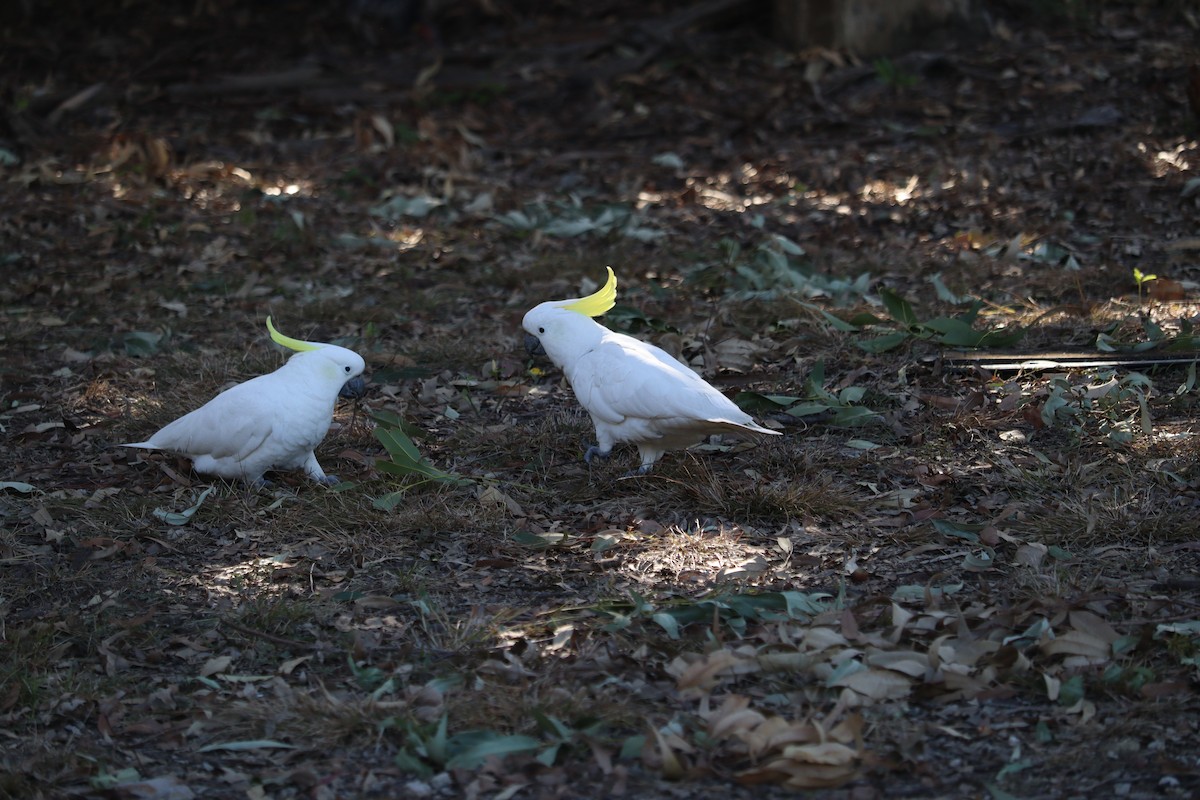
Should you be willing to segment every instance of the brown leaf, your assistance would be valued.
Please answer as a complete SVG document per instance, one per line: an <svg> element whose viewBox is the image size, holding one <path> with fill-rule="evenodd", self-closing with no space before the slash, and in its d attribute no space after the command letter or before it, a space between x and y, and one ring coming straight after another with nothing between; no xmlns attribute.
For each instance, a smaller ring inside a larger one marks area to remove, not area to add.
<svg viewBox="0 0 1200 800"><path fill-rule="evenodd" d="M206 677L224 672L228 669L232 662L232 656L217 656L207 660L200 670L199 673L201 677Z"/></svg>

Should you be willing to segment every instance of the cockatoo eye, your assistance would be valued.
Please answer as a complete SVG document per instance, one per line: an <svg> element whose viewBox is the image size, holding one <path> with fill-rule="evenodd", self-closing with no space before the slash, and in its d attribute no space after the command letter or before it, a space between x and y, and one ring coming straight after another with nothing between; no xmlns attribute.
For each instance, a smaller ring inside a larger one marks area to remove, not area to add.
<svg viewBox="0 0 1200 800"><path fill-rule="evenodd" d="M545 328L543 327L539 327L539 333L545 334Z"/></svg>
<svg viewBox="0 0 1200 800"><path fill-rule="evenodd" d="M351 366L347 365L345 366L344 367L344 372L348 374L352 371L352 370Z"/></svg>

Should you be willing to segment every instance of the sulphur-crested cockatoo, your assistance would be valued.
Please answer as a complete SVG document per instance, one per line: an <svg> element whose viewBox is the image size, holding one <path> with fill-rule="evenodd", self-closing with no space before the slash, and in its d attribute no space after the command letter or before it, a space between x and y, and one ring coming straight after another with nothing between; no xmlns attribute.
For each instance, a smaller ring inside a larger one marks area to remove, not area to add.
<svg viewBox="0 0 1200 800"><path fill-rule="evenodd" d="M167 425L145 441L122 446L171 451L191 458L195 471L262 485L265 471L300 469L319 483L338 483L337 477L325 475L313 452L329 430L337 397L361 395L364 361L357 353L336 345L296 340L278 333L268 316L266 325L274 342L297 352L279 369L227 389L202 406Z"/></svg>
<svg viewBox="0 0 1200 800"><path fill-rule="evenodd" d="M581 405L591 414L599 443L587 449L585 459L589 464L594 456L608 457L615 443L635 443L642 458L639 473L645 473L668 450L688 447L715 433L740 432L775 435L779 432L759 426L750 416L684 364L656 346L606 328L591 319L608 311L615 304L616 278L610 267L606 284L597 292L585 298L543 302L529 311L522 320L529 352L543 351L563 371Z"/></svg>

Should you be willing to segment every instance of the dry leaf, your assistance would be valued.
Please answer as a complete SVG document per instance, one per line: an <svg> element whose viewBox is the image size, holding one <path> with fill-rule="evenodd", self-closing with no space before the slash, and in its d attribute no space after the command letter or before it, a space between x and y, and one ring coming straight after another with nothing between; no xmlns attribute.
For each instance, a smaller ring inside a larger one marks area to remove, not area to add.
<svg viewBox="0 0 1200 800"><path fill-rule="evenodd" d="M207 677L224 672L228 669L232 662L232 657L228 656L219 656L208 659L202 667L199 673L201 677Z"/></svg>

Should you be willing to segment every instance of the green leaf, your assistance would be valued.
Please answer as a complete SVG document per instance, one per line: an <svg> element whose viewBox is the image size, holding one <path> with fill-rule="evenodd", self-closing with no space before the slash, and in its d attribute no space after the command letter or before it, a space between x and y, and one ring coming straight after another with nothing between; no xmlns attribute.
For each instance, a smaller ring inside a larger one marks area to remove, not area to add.
<svg viewBox="0 0 1200 800"><path fill-rule="evenodd" d="M932 284L939 299L947 303L954 305L963 305L970 302L973 299L971 295L957 295L950 291L943 282L941 277L941 273L935 273L927 278L928 282Z"/></svg>
<svg viewBox="0 0 1200 800"><path fill-rule="evenodd" d="M1200 620L1191 620L1169 623L1161 623L1156 626L1154 637L1158 638L1163 634L1172 634L1195 637L1200 635Z"/></svg>
<svg viewBox="0 0 1200 800"><path fill-rule="evenodd" d="M813 304L803 303L805 307L815 311L821 315L834 329L843 332L857 332L861 329L860 325L852 321L847 321Z"/></svg>
<svg viewBox="0 0 1200 800"><path fill-rule="evenodd" d="M177 526L181 526L187 524L203 503L208 496L214 491L215 487L210 486L201 493L197 499L195 504L181 512L174 512L156 508L152 512L153 516L162 520L170 525Z"/></svg>
<svg viewBox="0 0 1200 800"><path fill-rule="evenodd" d="M995 564L995 552L993 548L984 546L981 550L968 553L964 558L963 565L967 570L980 571L989 569Z"/></svg>
<svg viewBox="0 0 1200 800"><path fill-rule="evenodd" d="M993 783L986 781L985 786L991 796L992 800L1020 800L1019 798L1003 790Z"/></svg>
<svg viewBox="0 0 1200 800"><path fill-rule="evenodd" d="M1113 654L1118 656L1130 653L1134 650L1140 641L1140 636L1136 634L1125 634L1127 635L1121 636L1112 643Z"/></svg>
<svg viewBox="0 0 1200 800"><path fill-rule="evenodd" d="M741 391L732 399L742 410L752 413L767 411L776 411L797 402L800 398L783 395L770 395L747 391Z"/></svg>
<svg viewBox="0 0 1200 800"><path fill-rule="evenodd" d="M1176 396L1185 394L1191 391L1196 386L1197 376L1197 362L1193 361L1189 366L1184 383L1175 389Z"/></svg>
<svg viewBox="0 0 1200 800"><path fill-rule="evenodd" d="M116 787L140 781L141 777L139 771L131 767L119 770L115 773L102 772L91 778L90 782L94 789L111 790Z"/></svg>
<svg viewBox="0 0 1200 800"><path fill-rule="evenodd" d="M652 620L664 629L671 640L678 640L680 637L680 630L678 621L672 614L664 612L658 612L651 615Z"/></svg>
<svg viewBox="0 0 1200 800"><path fill-rule="evenodd" d="M970 307L954 317L971 326L977 321L978 315L984 306L983 302L979 300L975 300Z"/></svg>
<svg viewBox="0 0 1200 800"><path fill-rule="evenodd" d="M594 539L590 548L593 553L598 553L603 552L614 547L622 541L624 537L612 534L598 534Z"/></svg>
<svg viewBox="0 0 1200 800"><path fill-rule="evenodd" d="M567 543L569 536L564 532L548 532L539 534L527 531L518 531L512 534L512 540L518 544L538 549L545 549Z"/></svg>
<svg viewBox="0 0 1200 800"><path fill-rule="evenodd" d="M955 594L962 589L964 584L960 582L956 584L947 584L940 587L910 584L898 587L892 594L892 599L898 601L920 602L925 600L927 592L932 598L937 599L947 595Z"/></svg>
<svg viewBox="0 0 1200 800"><path fill-rule="evenodd" d="M561 741L550 746L545 749L535 757L536 761L544 766L548 767L552 766L557 759L558 754L562 746Z"/></svg>
<svg viewBox="0 0 1200 800"><path fill-rule="evenodd" d="M125 351L127 355L135 357L143 357L153 355L158 352L164 338L163 334L141 331L133 331L125 334L122 338Z"/></svg>
<svg viewBox="0 0 1200 800"><path fill-rule="evenodd" d="M789 617L794 619L817 615L829 609L832 595L824 592L804 593L792 591L784 591L778 593L784 601L786 612Z"/></svg>
<svg viewBox="0 0 1200 800"><path fill-rule="evenodd" d="M1016 327L991 330L984 333L975 346L980 348L991 347L1001 348L1010 346L1021 340L1025 333L1025 329Z"/></svg>
<svg viewBox="0 0 1200 800"><path fill-rule="evenodd" d="M875 353L881 353L886 352L895 348L911 338L912 334L905 332L898 332L877 337L865 340L858 341L857 344L860 348L868 352Z"/></svg>
<svg viewBox="0 0 1200 800"><path fill-rule="evenodd" d="M375 465L378 470L399 477L406 477L410 475L418 475L434 481L462 484L471 483L468 479L442 470L434 466L422 457L409 436L399 428L379 427L374 430L375 436L383 445L391 460L376 459Z"/></svg>
<svg viewBox="0 0 1200 800"><path fill-rule="evenodd" d="M197 752L229 751L233 752L263 749L295 749L297 746L273 740L244 740L230 742L214 743L198 748Z"/></svg>
<svg viewBox="0 0 1200 800"><path fill-rule="evenodd" d="M885 325L886 321L868 312L862 312L852 317L848 322L859 327L866 327L874 325Z"/></svg>
<svg viewBox="0 0 1200 800"><path fill-rule="evenodd" d="M987 338L987 331L976 331L968 324L960 319L943 317L930 320L924 326L941 334L936 341L940 344L955 347L976 348Z"/></svg>
<svg viewBox="0 0 1200 800"><path fill-rule="evenodd" d="M574 733L571 728L566 725L554 715L545 713L541 708L533 708L531 713L539 728L548 735L560 739L569 739Z"/></svg>
<svg viewBox="0 0 1200 800"><path fill-rule="evenodd" d="M881 287L879 291L880 298L892 319L909 329L918 325L920 321L909 302L887 287Z"/></svg>
<svg viewBox="0 0 1200 800"><path fill-rule="evenodd" d="M839 392L837 398L839 402L847 405L854 404L861 402L866 392L866 387L851 386L845 388Z"/></svg>
<svg viewBox="0 0 1200 800"><path fill-rule="evenodd" d="M1068 707L1073 706L1084 698L1085 688L1082 675L1077 674L1062 683L1059 690L1058 702L1062 705Z"/></svg>
<svg viewBox="0 0 1200 800"><path fill-rule="evenodd" d="M802 417L827 412L833 407L830 403L814 401L804 401L793 406L787 410L786 414L797 417Z"/></svg>
<svg viewBox="0 0 1200 800"><path fill-rule="evenodd" d="M427 751L430 757L437 763L441 765L445 765L449 754L448 734L448 715L444 713L440 720L434 735L425 745Z"/></svg>
<svg viewBox="0 0 1200 800"><path fill-rule="evenodd" d="M941 334L937 342L951 347L974 348L1004 346L1014 343L1023 336L1025 330L1016 328L982 331L974 330L969 322L960 317L939 317L923 323L923 327Z"/></svg>
<svg viewBox="0 0 1200 800"><path fill-rule="evenodd" d="M409 753L407 749L400 749L394 757L394 763L402 771L414 774L422 778L432 777L434 770L417 756Z"/></svg>
<svg viewBox="0 0 1200 800"><path fill-rule="evenodd" d="M824 383L824 363L823 359L818 359L813 365L810 370L809 376L806 380L806 385L809 389L810 393L820 390Z"/></svg>
<svg viewBox="0 0 1200 800"><path fill-rule="evenodd" d="M637 734L628 737L623 740L618 757L619 760L630 760L639 758L647 740L644 734Z"/></svg>
<svg viewBox="0 0 1200 800"><path fill-rule="evenodd" d="M978 532L984 528L985 524L954 523L944 519L933 519L932 526L941 534L952 537L960 538L972 543L979 543Z"/></svg>
<svg viewBox="0 0 1200 800"><path fill-rule="evenodd" d="M447 751L455 753L444 765L450 769L474 769L480 766L490 757L501 757L513 753L533 751L541 747L542 743L537 739L522 735L505 735L490 731L468 731L451 737L447 742Z"/></svg>
<svg viewBox="0 0 1200 800"><path fill-rule="evenodd" d="M1058 411L1063 411L1065 415L1073 415L1075 410L1070 404L1071 400L1059 393L1054 393L1048 397L1041 411L1042 420L1046 427L1052 427Z"/></svg>
<svg viewBox="0 0 1200 800"><path fill-rule="evenodd" d="M380 425L386 428L398 429L411 439L427 438L428 433L409 422L401 416L392 412L384 410L375 410L368 412L368 416ZM374 373L373 378L377 377L379 373Z"/></svg>
<svg viewBox="0 0 1200 800"><path fill-rule="evenodd" d="M1007 764L997 773L996 778L1000 780L1009 775L1018 773L1032 766L1034 762L1030 760L1022 760Z"/></svg>
<svg viewBox="0 0 1200 800"><path fill-rule="evenodd" d="M405 494L403 491L395 491L374 499L372 502L373 507L379 510L388 511L392 511L403 502Z"/></svg>
<svg viewBox="0 0 1200 800"><path fill-rule="evenodd" d="M879 420L878 414L870 409L860 406L840 407L829 422L832 426L855 427L875 422Z"/></svg>
<svg viewBox="0 0 1200 800"><path fill-rule="evenodd" d="M1047 618L1042 617L1031 624L1021 633L1005 637L1002 641L1003 645L1015 644L1019 647L1027 647L1039 641L1044 634L1051 630L1051 626Z"/></svg>

